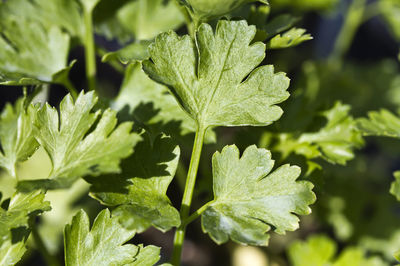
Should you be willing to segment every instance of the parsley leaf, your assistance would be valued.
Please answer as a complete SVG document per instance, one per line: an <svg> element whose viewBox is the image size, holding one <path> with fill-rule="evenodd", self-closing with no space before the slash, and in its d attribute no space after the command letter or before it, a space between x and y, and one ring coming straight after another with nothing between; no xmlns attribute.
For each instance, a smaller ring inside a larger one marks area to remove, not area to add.
<svg viewBox="0 0 400 266"><path fill-rule="evenodd" d="M37 148L38 144L33 135L33 128L32 124L34 119L34 114L32 106L25 107L28 101L26 97L17 100L14 106L7 104L1 114L0 119L0 166L7 170L11 176L16 177L16 163L28 159L34 152Z"/></svg>
<svg viewBox="0 0 400 266"><path fill-rule="evenodd" d="M79 211L73 218L71 224L66 225L64 232L65 265L136 265L135 260L145 261L149 260L157 262L159 258L159 249L153 246L143 247L130 244L123 245L135 235L134 231L127 230L122 227L115 218L111 218L109 210L105 209L97 216L91 229L88 216L83 210Z"/></svg>
<svg viewBox="0 0 400 266"><path fill-rule="evenodd" d="M179 226L180 222L179 212L172 206L166 194L169 185L174 177L179 159L180 151L179 147L168 137L160 135L153 142L148 136L144 135L143 141L136 144L135 151L132 156L125 160L122 165L122 174L116 175L108 175L98 178L87 179L91 183L93 183L91 195L100 201L104 204L112 206L119 206L113 211L113 215L119 217L120 222L127 228L142 232L152 225L165 232L175 226Z"/></svg>
<svg viewBox="0 0 400 266"><path fill-rule="evenodd" d="M25 243L29 235L29 226L28 222L30 217L33 217L45 211L50 211L50 207L49 202L44 201L44 194L39 191L35 191L27 194L17 193L11 198L7 209L0 208L0 265L14 265L19 261L26 250Z"/></svg>
<svg viewBox="0 0 400 266"><path fill-rule="evenodd" d="M324 265L343 266L364 265L368 266L387 265L378 257L366 257L363 250L357 247L348 247L343 250L337 258L334 258L337 250L337 244L326 236L318 235L308 237L308 241L296 241L290 245L288 252L291 263L294 266L317 266Z"/></svg>
<svg viewBox="0 0 400 266"><path fill-rule="evenodd" d="M158 36L149 49L152 61L148 60L143 62L143 69L153 79L168 86L173 94L186 112L204 129L210 126L239 126L243 125L266 126L279 119L283 112L281 108L275 105L287 99L289 94L286 90L289 85L289 80L284 73L274 74L274 68L270 65L253 69L261 63L265 55L265 45L259 42L249 45L257 32L254 26L248 26L245 21L219 21L214 35L211 26L203 23L198 30L196 39L192 40L189 36L179 37L173 32L164 33Z"/></svg>
<svg viewBox="0 0 400 266"><path fill-rule="evenodd" d="M301 28L293 28L288 31L283 33L284 34L279 34L275 36L268 42L267 47L270 49L279 49L297 46L298 45L305 41L313 39L310 34L305 34L306 30Z"/></svg>
<svg viewBox="0 0 400 266"><path fill-rule="evenodd" d="M97 175L105 173L116 173L120 172L119 164L121 159L128 157L132 153L134 144L140 139L139 135L135 133L130 133L132 127L132 123L126 122L117 126L116 112L108 109L101 114L101 111L91 112L95 105L98 99L92 91L85 94L82 91L74 103L71 96L67 95L60 104L60 112L51 107L47 104L38 110L34 124L34 130L36 139L48 154L52 162L52 170L48 180L39 180L23 181L19 183L18 188L30 190L37 187L51 189L56 188L69 187L77 178L89 175Z"/></svg>
<svg viewBox="0 0 400 266"><path fill-rule="evenodd" d="M395 171L397 172L394 172L395 181L392 182L390 189L390 193L396 197L399 202L400 200L400 171Z"/></svg>
<svg viewBox="0 0 400 266"><path fill-rule="evenodd" d="M112 107L119 111L120 116L128 120L134 120L137 124L146 129L146 131L156 136L163 132L176 138L184 136L196 131L196 124L182 109L170 93L166 87L151 80L143 71L140 64L136 63L128 66L126 70L123 84L120 92L117 98L112 102ZM215 142L216 137L214 131L208 130L206 134L206 142Z"/></svg>
<svg viewBox="0 0 400 266"><path fill-rule="evenodd" d="M388 110L383 109L379 111L372 111L367 114L369 119L363 118L358 119L358 126L364 135L371 136L383 136L400 138L400 118L398 117Z"/></svg>
<svg viewBox="0 0 400 266"><path fill-rule="evenodd" d="M271 173L274 163L268 150L258 149L254 146L247 147L240 159L238 147L232 145L224 148L221 153L215 153L213 159L214 199L202 215L202 227L217 244L225 243L230 238L239 243L258 245L267 245L269 237L266 233L273 227L275 232L283 234L288 230L292 231L298 228L298 217L293 213L304 215L309 214L312 210L307 206L315 201L315 196L312 191L313 185L306 181L296 181L300 173L300 168L296 166L283 165Z"/></svg>

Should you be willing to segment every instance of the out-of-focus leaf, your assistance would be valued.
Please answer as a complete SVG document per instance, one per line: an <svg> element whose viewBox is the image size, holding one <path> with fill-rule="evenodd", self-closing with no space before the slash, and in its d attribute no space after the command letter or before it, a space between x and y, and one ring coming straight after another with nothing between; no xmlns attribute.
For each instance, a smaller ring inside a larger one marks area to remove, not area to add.
<svg viewBox="0 0 400 266"><path fill-rule="evenodd" d="M184 22L184 18L179 8L173 0L164 1L162 0L133 0L127 1L120 8L115 11L115 15L99 21L96 25L97 31L109 38L117 38L122 44L132 39L139 40L149 40L154 38L158 34L165 31L178 28ZM99 3L99 7L101 7L103 3Z"/></svg>
<svg viewBox="0 0 400 266"><path fill-rule="evenodd" d="M82 210L73 217L71 224L66 225L64 232L65 265L103 265L105 266L114 265L118 266L127 265L138 265L136 261L153 261L157 262L159 258L159 249L153 246L146 247L129 244L124 244L134 236L135 232L123 228L115 218L111 218L109 210L105 209L97 216L91 229L87 214Z"/></svg>
<svg viewBox="0 0 400 266"><path fill-rule="evenodd" d="M104 204L111 206L119 206L112 212L125 227L139 232L143 232L151 226L154 226L162 231L166 231L180 225L180 218L179 213L172 205L166 194L169 185L174 177L179 159L180 151L179 147L168 137L160 135L153 142L149 137L143 136L145 140L135 145L135 150L132 156L125 160L122 165L122 173L118 175L108 175L87 180L93 184L90 194Z"/></svg>
<svg viewBox="0 0 400 266"><path fill-rule="evenodd" d="M185 112L179 105L166 87L151 80L143 71L140 64L132 64L127 67L123 84L120 93L117 98L113 101L112 106L114 109L118 110L122 118L128 120L133 120L139 125L155 136L163 132L174 137L179 139L180 137L196 131L196 124ZM206 142L215 142L215 134L212 130L208 130L206 134Z"/></svg>
<svg viewBox="0 0 400 266"><path fill-rule="evenodd" d="M91 112L97 101L97 97L92 91L85 94L82 92L74 103L70 95L67 95L60 104L60 110L59 112L47 104L41 108L37 110L37 114L34 124L34 133L37 140L46 151L51 159L53 168L48 179L38 180L21 181L18 185L19 189L26 190L32 190L36 188L45 188L50 189L68 187L78 178L87 175L97 175L107 173L116 173L120 172L119 164L121 159L128 157L132 153L134 144L140 139L139 135L135 133L131 133L132 123L123 123L117 126L116 112L109 109L105 111L101 114L101 111Z"/></svg>
<svg viewBox="0 0 400 266"><path fill-rule="evenodd" d="M267 44L267 48L272 49L279 49L291 47L296 46L304 42L305 41L313 39L310 34L305 34L306 30L301 28L293 28L285 32L277 35L270 40Z"/></svg>
<svg viewBox="0 0 400 266"><path fill-rule="evenodd" d="M358 119L357 124L359 128L363 133L364 135L371 136L384 136L391 137L400 138L400 118L389 111L384 109L378 112L374 111L368 112L368 119L364 118Z"/></svg>
<svg viewBox="0 0 400 266"><path fill-rule="evenodd" d="M165 33L158 36L149 49L152 61L148 60L143 62L143 69L154 80L168 86L172 93L183 108L197 123L199 127L206 128L213 126L241 126L245 125L260 126L266 126L279 119L284 111L276 105L287 99L289 95L287 91L289 80L284 73L274 73L274 67L270 65L256 68L262 61L265 55L265 45L259 42L250 44L256 34L255 26L248 26L246 21L219 21L215 35L210 25L202 24L196 33L198 37L194 40L188 36L180 37L174 32Z"/></svg>
<svg viewBox="0 0 400 266"><path fill-rule="evenodd" d="M208 233L213 240L219 244L226 242L229 238L240 243L258 245L267 245L269 237L267 233L273 226L275 232L283 234L288 230L292 231L298 228L298 218L295 214L305 215L311 212L309 205L315 201L315 196L312 191L313 185L307 181L296 181L300 174L300 168L296 166L284 165L271 172L274 164L269 151L251 146L246 149L240 159L239 151L235 145L224 147L221 153L217 152L213 157L213 181L214 198L202 215L202 223L203 231Z"/></svg>
<svg viewBox="0 0 400 266"><path fill-rule="evenodd" d="M149 58L148 46L149 46L151 42L149 41L142 41L140 42L135 42L117 51L108 53L103 56L102 59L103 62L107 62L111 60L118 60L122 63L124 64L131 63L136 63L136 62L145 60Z"/></svg>
<svg viewBox="0 0 400 266"><path fill-rule="evenodd" d="M394 36L397 40L400 40L400 2L396 0L380 0L378 1L379 5L379 8L386 22L389 26Z"/></svg>
<svg viewBox="0 0 400 266"><path fill-rule="evenodd" d="M328 11L335 7L340 1L338 0L270 0L271 5L275 8L285 8L289 7L294 9L297 11L301 10L301 11L305 12L306 11Z"/></svg>
<svg viewBox="0 0 400 266"><path fill-rule="evenodd" d="M211 0L180 0L183 5L187 6L188 10L192 15L195 20L205 22L213 18L216 18L225 15L229 13L235 9L247 3L254 2L259 2L264 4L268 4L267 0L221 0L217 1Z"/></svg>
<svg viewBox="0 0 400 266"><path fill-rule="evenodd" d="M341 266L373 266L388 265L383 260L378 257L373 257L367 258L364 251L357 247L348 247L335 258L337 247L336 243L328 237L320 235L316 235L308 238L307 241L296 241L290 245L288 252L290 260L293 266L320 266L324 265Z"/></svg>
<svg viewBox="0 0 400 266"><path fill-rule="evenodd" d="M395 181L392 182L390 189L390 193L396 197L399 202L400 200L400 171L395 171L397 172L394 172Z"/></svg>
<svg viewBox="0 0 400 266"><path fill-rule="evenodd" d="M28 99L25 97L17 100L14 106L8 103L2 112L0 118L0 166L7 170L11 176L16 177L16 163L28 159L34 152L37 148L38 144L33 135L33 123L35 114L32 106L28 105L27 110L25 105L29 104Z"/></svg>
<svg viewBox="0 0 400 266"><path fill-rule="evenodd" d="M10 201L7 209L0 208L0 265L14 265L19 261L26 250L25 243L29 235L29 226L28 221L30 217L34 217L45 211L50 211L50 207L49 202L44 201L44 194L39 191L35 191L27 194L19 193L14 194Z"/></svg>

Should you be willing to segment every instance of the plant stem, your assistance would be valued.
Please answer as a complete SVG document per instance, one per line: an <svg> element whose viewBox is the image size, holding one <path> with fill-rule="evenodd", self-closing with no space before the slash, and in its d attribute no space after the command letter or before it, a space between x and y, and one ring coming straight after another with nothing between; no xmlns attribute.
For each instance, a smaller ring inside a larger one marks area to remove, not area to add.
<svg viewBox="0 0 400 266"><path fill-rule="evenodd" d="M200 160L204 137L206 129L202 127L198 127L196 134L194 143L192 153L189 169L186 181L185 188L180 211L181 221L185 221L188 217L192 200L196 179L199 164ZM171 263L176 266L180 264L181 253L185 235L186 224L182 222L181 226L177 228L175 233L173 255L172 253Z"/></svg>
<svg viewBox="0 0 400 266"><path fill-rule="evenodd" d="M84 18L85 28L85 39L84 44L85 48L86 74L88 85L88 89L91 90L95 90L96 86L96 60L93 29L92 14L92 10L87 10L89 9L84 8L83 14Z"/></svg>
<svg viewBox="0 0 400 266"><path fill-rule="evenodd" d="M57 259L52 255L50 253L44 243L37 229L36 225L33 225L32 228L32 235L34 239L36 246L36 247L39 251L45 260L47 265L52 266L60 266L60 265Z"/></svg>
<svg viewBox="0 0 400 266"><path fill-rule="evenodd" d="M345 16L345 20L337 39L332 53L330 57L330 61L341 61L344 55L348 50L354 38L356 31L363 21L364 10L365 8L366 0L353 0Z"/></svg>
<svg viewBox="0 0 400 266"><path fill-rule="evenodd" d="M67 89L73 98L74 99L76 99L78 97L78 93L75 87L69 79L67 79L64 81L64 85Z"/></svg>

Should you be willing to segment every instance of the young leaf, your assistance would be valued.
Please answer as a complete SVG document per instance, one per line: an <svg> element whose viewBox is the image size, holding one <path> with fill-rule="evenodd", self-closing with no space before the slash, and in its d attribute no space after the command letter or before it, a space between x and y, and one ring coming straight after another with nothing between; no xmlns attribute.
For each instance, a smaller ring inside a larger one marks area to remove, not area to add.
<svg viewBox="0 0 400 266"><path fill-rule="evenodd" d="M149 58L148 46L149 46L151 42L149 41L142 41L140 42L134 42L131 44L126 46L118 51L106 53L102 58L102 62L107 62L113 60L118 60L123 64L140 62L144 60Z"/></svg>
<svg viewBox="0 0 400 266"><path fill-rule="evenodd" d="M264 4L268 4L267 0L221 0L217 1L211 0L180 0L182 4L187 6L190 13L191 13L195 20L199 21L203 21L205 22L213 18L219 17L229 13L235 9L247 3L254 2L260 2Z"/></svg>
<svg viewBox="0 0 400 266"><path fill-rule="evenodd" d="M369 112L368 115L369 119L363 118L358 119L358 124L357 122L358 127L364 135L371 136L382 136L400 138L400 118L399 118L388 110L382 109L380 112L374 111Z"/></svg>
<svg viewBox="0 0 400 266"><path fill-rule="evenodd" d="M390 193L396 197L399 202L400 200L400 171L395 171L397 172L394 172L395 181L392 182L390 189Z"/></svg>
<svg viewBox="0 0 400 266"><path fill-rule="evenodd" d="M315 133L306 133L301 135L298 140L298 143L306 143L316 148L320 151L323 158L333 163L345 164L349 160L354 158L354 149L362 147L364 142L360 133L357 129L353 117L349 115L350 110L350 106L337 102L332 109L323 112L322 115L326 118L327 122L325 126L322 129Z"/></svg>
<svg viewBox="0 0 400 266"><path fill-rule="evenodd" d="M138 265L134 262L138 260L142 261L145 260L158 261L159 257L159 251L156 247L150 246L145 248L136 246L131 244L124 244L134 236L134 231L127 230L122 227L115 218L111 218L109 210L105 209L96 217L91 230L88 215L82 210L73 218L71 224L66 225L64 232L65 265L74 265L117 265Z"/></svg>
<svg viewBox="0 0 400 266"><path fill-rule="evenodd" d="M313 185L306 181L296 181L300 174L300 168L296 166L283 165L271 173L274 163L268 150L258 149L254 146L247 147L240 159L238 147L232 145L224 148L221 153L217 152L213 157L213 177L214 199L202 215L202 223L203 231L208 233L213 240L219 244L226 242L230 238L234 241L239 243L257 245L267 245L269 237L267 233L273 227L275 232L283 234L288 230L292 231L298 228L298 218L294 213L302 215L309 214L312 210L307 206L315 201L315 196L312 191Z"/></svg>
<svg viewBox="0 0 400 266"><path fill-rule="evenodd" d="M116 113L110 109L106 110L101 114L100 110L96 112L91 112L97 102L97 98L93 92L89 92L85 94L82 92L74 103L71 96L67 95L60 104L60 112L58 113L56 109L51 107L47 104L38 110L34 125L35 137L40 144L47 152L52 162L53 167L49 177L51 180L42 180L22 181L19 185L20 189L30 189L38 187L45 187L49 189L60 187L68 187L78 178L87 175L97 175L105 173L116 173L120 172L119 164L121 159L128 157L132 152L134 144L140 139L139 135L135 133L131 133L132 123L123 123L116 127L117 123Z"/></svg>
<svg viewBox="0 0 400 266"><path fill-rule="evenodd" d="M268 125L280 118L283 110L275 105L287 99L289 95L287 91L289 80L284 73L274 74L274 68L270 65L253 69L261 63L265 55L265 45L259 42L249 45L255 36L256 30L254 26L248 26L245 21L219 21L214 35L211 26L207 24L202 24L196 33L197 37L193 41L189 36L179 37L174 32L164 33L158 36L149 49L152 61L148 60L143 62L143 69L153 79L168 86L173 94L186 112L204 129L210 126L240 126L244 125L261 126Z"/></svg>
<svg viewBox="0 0 400 266"><path fill-rule="evenodd" d="M151 80L143 71L140 64L136 63L128 66L125 73L125 77L119 96L112 102L112 107L117 110L124 119L133 120L148 132L155 136L163 132L176 138L183 136L196 131L196 124L182 109L170 93L166 87ZM215 133L209 129L206 134L206 142L215 142Z"/></svg>
<svg viewBox="0 0 400 266"><path fill-rule="evenodd" d="M44 201L44 194L39 191L35 191L27 194L18 193L13 196L10 201L7 209L0 208L0 265L14 265L19 261L26 250L25 243L29 235L29 228L28 221L30 217L33 217L45 211L50 211L50 207L49 202Z"/></svg>
<svg viewBox="0 0 400 266"><path fill-rule="evenodd" d="M305 41L313 39L310 34L305 34L306 30L301 28L293 28L288 31L282 34L279 34L274 37L268 42L267 47L270 49L279 49L297 46Z"/></svg>
<svg viewBox="0 0 400 266"><path fill-rule="evenodd" d="M20 162L25 160L32 155L37 148L38 144L33 135L33 127L32 125L34 118L33 106L30 106L26 109L27 98L24 97L17 100L14 106L7 104L0 117L0 166L7 170L11 176L16 177L15 167L17 162Z"/></svg>
<svg viewBox="0 0 400 266"><path fill-rule="evenodd" d="M337 258L335 258L337 247L336 243L327 237L319 235L309 237L307 241L296 241L290 245L288 252L291 263L294 266L318 266L322 265L343 266L352 266L356 265L363 266L368 266L387 265L378 257L371 257L367 258L364 253L365 253L361 248L355 247L349 247L343 250Z"/></svg>
<svg viewBox="0 0 400 266"><path fill-rule="evenodd" d="M110 175L97 178L88 179L89 183L93 183L91 195L100 201L104 204L112 206L118 206L113 212L114 216L119 217L120 222L127 228L140 232L144 231L152 225L165 232L175 226L179 226L180 222L179 212L172 206L166 194L169 185L174 177L179 159L180 151L179 147L168 137L160 135L152 142L148 136L144 135L144 140L135 146L135 151L132 156L125 160L122 165L123 172L119 175Z"/></svg>

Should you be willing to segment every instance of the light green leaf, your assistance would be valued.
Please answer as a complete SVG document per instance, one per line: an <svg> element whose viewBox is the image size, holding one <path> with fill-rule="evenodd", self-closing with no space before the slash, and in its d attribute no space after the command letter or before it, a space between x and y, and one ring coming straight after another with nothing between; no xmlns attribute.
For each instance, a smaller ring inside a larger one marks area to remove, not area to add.
<svg viewBox="0 0 400 266"><path fill-rule="evenodd" d="M0 84L11 85L27 85L38 84L46 82L66 83L59 77L65 77L62 73L69 70L66 64L69 47L69 36L56 26L46 28L36 21L32 21L19 17L10 16L2 17L0 24L0 29L2 33L0 37Z"/></svg>
<svg viewBox="0 0 400 266"><path fill-rule="evenodd" d="M134 231L127 230L122 227L115 218L111 218L109 210L105 209L96 217L91 230L88 215L82 210L73 218L71 224L66 225L64 232L65 265L74 265L102 265L106 266L111 265L136 265L135 260L154 260L159 258L159 252L156 247L150 246L145 248L136 246L131 244L124 244L134 236Z"/></svg>
<svg viewBox="0 0 400 266"><path fill-rule="evenodd" d="M395 259L399 262L400 262L400 250L394 254Z"/></svg>
<svg viewBox="0 0 400 266"><path fill-rule="evenodd" d="M38 144L33 135L33 127L32 125L34 118L33 106L28 106L27 110L25 105L29 104L28 99L25 97L17 100L14 106L8 103L2 112L0 118L0 166L7 170L11 176L16 177L16 163L28 159L34 152L37 148Z"/></svg>
<svg viewBox="0 0 400 266"><path fill-rule="evenodd" d="M279 34L272 38L267 44L267 48L272 49L279 49L297 46L305 41L313 39L310 34L305 34L306 30L301 28L293 28L288 31L282 34Z"/></svg>
<svg viewBox="0 0 400 266"><path fill-rule="evenodd" d="M329 110L322 112L322 116L326 118L327 122L325 126L316 133L306 133L301 135L298 140L299 143L306 143L318 149L324 159L333 163L345 164L349 160L354 158L354 149L362 147L364 142L360 133L357 129L353 117L349 114L350 110L350 106L338 102Z"/></svg>
<svg viewBox="0 0 400 266"><path fill-rule="evenodd" d="M389 111L384 109L377 111L372 111L368 113L368 119L364 118L360 118L357 123L358 127L364 135L371 136L382 136L400 138L400 118Z"/></svg>
<svg viewBox="0 0 400 266"><path fill-rule="evenodd" d="M261 126L266 126L279 119L283 112L281 108L275 105L287 99L289 94L286 90L289 85L289 80L284 73L274 74L274 68L270 65L253 69L261 63L265 55L265 45L259 42L249 45L257 32L254 26L248 26L245 21L219 21L215 36L210 25L202 24L198 30L196 40L192 40L189 36L180 37L174 32L164 33L158 36L149 49L152 61L148 60L143 62L143 67L146 73L153 79L168 86L171 91L183 108L197 123L200 127L207 128L211 126L240 126L244 125Z"/></svg>
<svg viewBox="0 0 400 266"><path fill-rule="evenodd" d="M100 1L101 0L79 0L79 1L82 5L85 11L91 13L95 7Z"/></svg>
<svg viewBox="0 0 400 266"><path fill-rule="evenodd" d="M134 144L141 139L137 133L131 133L132 123L126 122L117 126L116 112L108 109L101 113L101 109L95 112L91 112L97 101L97 97L92 91L85 94L82 91L74 103L70 95L67 95L60 104L60 112L47 104L38 110L34 126L35 137L40 144L47 152L52 162L52 170L50 174L49 179L25 181L20 182L18 186L20 189L29 190L38 187L51 189L69 186L78 178L88 175L97 175L107 173L116 173L120 172L119 164L121 159L128 157L132 153Z"/></svg>
<svg viewBox="0 0 400 266"><path fill-rule="evenodd" d="M110 4L103 0L96 9L103 9L104 11L97 14L95 9L94 16L97 31L109 38L117 38L121 43L125 43L133 38L137 40L148 40L152 39L160 33L171 29L175 29L182 25L184 21L184 17L176 4L173 0L163 1L165 0L135 0L127 1L116 10L114 16L108 16L110 9L104 7Z"/></svg>
<svg viewBox="0 0 400 266"><path fill-rule="evenodd" d="M138 251L134 262L129 264L129 266L152 266L156 264L159 261L160 257L160 250L158 247L154 246L148 246L144 247L140 244L139 246L138 244Z"/></svg>
<svg viewBox="0 0 400 266"><path fill-rule="evenodd" d="M112 107L119 111L120 116L127 120L133 120L139 125L155 136L163 132L176 138L180 138L196 131L196 124L185 112L179 105L166 87L151 80L143 71L140 64L132 64L127 67L123 84L120 92L117 98L112 102ZM206 142L215 142L215 134L212 130L208 130L206 136Z"/></svg>
<svg viewBox="0 0 400 266"><path fill-rule="evenodd" d="M379 3L379 9L382 14L384 19L388 25L394 36L397 40L400 40L400 5L399 1L395 0L381 0L377 3Z"/></svg>
<svg viewBox="0 0 400 266"><path fill-rule="evenodd" d="M219 17L227 14L239 7L245 4L253 2L259 2L264 4L268 4L268 0L221 0L217 1L213 0L180 0L182 4L187 6L190 13L191 13L195 20L199 21L203 21L205 22L213 18Z"/></svg>
<svg viewBox="0 0 400 266"><path fill-rule="evenodd" d="M208 233L213 240L219 244L226 242L230 238L236 242L255 245L267 245L269 237L267 233L273 226L275 232L283 234L288 230L292 231L298 228L298 218L295 214L305 215L311 213L311 209L307 206L315 201L315 196L312 191L313 185L307 181L296 181L300 174L300 168L296 166L284 165L271 172L274 164L269 151L264 149L258 149L254 146L247 147L240 159L236 145L224 147L221 153L216 152L213 157L213 177L214 199L202 215L202 223L203 231Z"/></svg>
<svg viewBox="0 0 400 266"><path fill-rule="evenodd" d="M379 266L388 265L380 257L371 257L367 258L364 251L360 248L356 247L347 247L336 259L335 256L337 246L335 242L325 236L319 235L308 237L307 241L296 241L290 245L288 252L290 260L293 266L319 266L323 265L342 266Z"/></svg>
<svg viewBox="0 0 400 266"><path fill-rule="evenodd" d="M130 63L134 63L140 61L142 61L149 58L148 46L149 46L151 42L149 41L142 41L140 42L135 42L131 44L126 46L118 51L106 53L102 58L102 62L107 62L113 60L117 60L121 61L121 63L125 64Z"/></svg>
<svg viewBox="0 0 400 266"><path fill-rule="evenodd" d="M0 265L14 265L19 261L26 250L25 243L29 235L29 228L28 221L30 217L33 217L45 211L50 211L50 207L49 202L44 201L44 194L39 191L35 191L27 194L16 193L11 199L7 209L0 208Z"/></svg>
<svg viewBox="0 0 400 266"><path fill-rule="evenodd" d="M108 175L96 178L88 179L89 183L93 183L91 195L103 203L110 206L119 206L112 212L125 227L139 232L143 232L151 226L154 226L162 231L166 231L180 225L180 217L179 213L172 205L166 194L169 185L174 177L179 159L180 151L179 147L168 137L160 135L152 142L148 136L144 135L143 140L135 146L135 151L132 156L125 160L122 165L123 172L119 175Z"/></svg>
<svg viewBox="0 0 400 266"><path fill-rule="evenodd" d="M390 193L396 197L399 202L400 200L400 171L397 171L393 173L395 178L395 181L392 182L390 189Z"/></svg>

